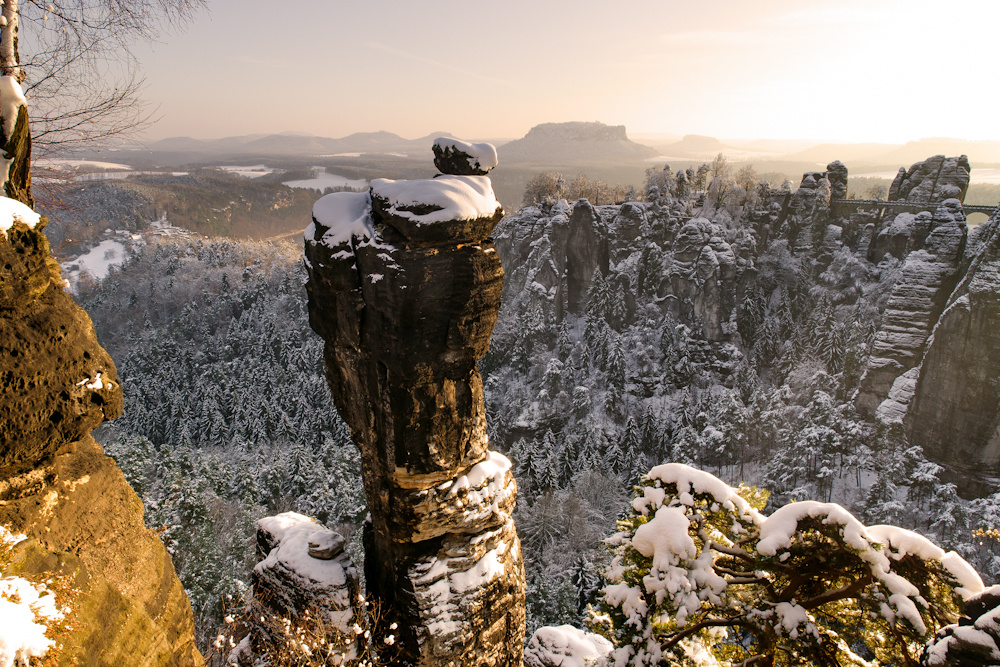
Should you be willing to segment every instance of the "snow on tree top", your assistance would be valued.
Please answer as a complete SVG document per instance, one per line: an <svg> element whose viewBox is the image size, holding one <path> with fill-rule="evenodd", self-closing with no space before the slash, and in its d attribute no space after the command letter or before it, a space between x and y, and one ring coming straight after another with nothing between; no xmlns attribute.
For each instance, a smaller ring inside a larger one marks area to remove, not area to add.
<svg viewBox="0 0 1000 667"><path fill-rule="evenodd" d="M761 526L757 552L765 556L775 556L779 549L786 549L791 546L792 538L797 531L799 522L809 518L820 518L823 524L835 524L843 526L843 536L847 545L861 551L869 551L871 540L864 525L848 511L838 504L813 501L803 501L790 504L778 509L765 520Z"/></svg>
<svg viewBox="0 0 1000 667"><path fill-rule="evenodd" d="M6 231L16 222L21 222L25 224L30 228L34 228L40 221L40 215L21 202L12 198L0 196L0 235L6 238ZM5 79L10 77L0 77L0 80Z"/></svg>
<svg viewBox="0 0 1000 667"><path fill-rule="evenodd" d="M956 590L962 597L966 599L972 595L982 592L985 587L981 578L968 562L955 551L950 551L941 558L942 565L956 578L960 585Z"/></svg>
<svg viewBox="0 0 1000 667"><path fill-rule="evenodd" d="M696 545L688 533L690 523L683 508L677 507L660 507L651 520L637 528L632 539L632 546L644 556L653 558L653 567L661 572L668 572L671 566L675 566L681 557L691 559L697 556Z"/></svg>
<svg viewBox="0 0 1000 667"><path fill-rule="evenodd" d="M675 484L683 503L693 494L707 494L711 496L726 509L738 509L741 514L747 515L758 523L762 516L740 496L735 489L711 474L681 463L669 463L653 467L647 475L648 479L666 484ZM637 498L633 503L633 507L638 511L645 513L637 504L644 504L642 499ZM659 496L659 503L662 503L663 496L662 492L653 496Z"/></svg>
<svg viewBox="0 0 1000 667"><path fill-rule="evenodd" d="M441 222L478 220L495 216L503 209L495 196L490 179L486 176L459 176L445 174L432 179L404 180L373 179L370 185L372 194L387 202L386 212L419 225L427 225ZM425 213L413 209L433 209Z"/></svg>
<svg viewBox="0 0 1000 667"><path fill-rule="evenodd" d="M359 193L342 192L329 194L319 199L313 206L312 216L315 222L310 224L303 233L307 242L317 242L332 248L348 242L354 237L368 239L372 237L371 199L369 192ZM320 239L315 239L316 223L328 229Z"/></svg>
<svg viewBox="0 0 1000 667"><path fill-rule="evenodd" d="M461 155L467 161L469 172L485 174L498 165L498 158L496 148L490 143L470 143L447 137L439 137L434 140L433 148L436 156L448 157ZM447 171L442 173L451 173Z"/></svg>
<svg viewBox="0 0 1000 667"><path fill-rule="evenodd" d="M878 542L884 544L887 555L898 561L908 554L913 555L925 560L941 560L945 555L944 551L925 537L915 532L892 525L878 525L868 527L869 535Z"/></svg>

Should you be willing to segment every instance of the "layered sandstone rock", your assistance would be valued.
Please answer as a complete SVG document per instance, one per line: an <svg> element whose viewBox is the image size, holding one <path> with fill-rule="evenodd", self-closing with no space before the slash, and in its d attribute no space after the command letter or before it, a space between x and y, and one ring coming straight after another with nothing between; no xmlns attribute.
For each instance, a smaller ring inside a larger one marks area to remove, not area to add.
<svg viewBox="0 0 1000 667"><path fill-rule="evenodd" d="M333 399L362 453L364 484L372 520L366 531L366 581L370 599L383 610L384 623L398 622L401 662L422 665L465 665L472 654L479 665L520 665L524 627L524 578L520 549L511 515L517 494L508 459L488 450L482 381L475 364L486 352L499 307L504 272L489 236L502 214L487 176L446 174L433 179L405 182L374 180L369 193L340 193L324 197L314 206L313 222L305 232L310 322L326 342L325 359ZM474 156L457 156L460 163Z"/></svg>
<svg viewBox="0 0 1000 667"><path fill-rule="evenodd" d="M919 239L920 249L908 253L903 264L900 278L894 286L863 377L855 401L856 407L864 414L872 416L888 394L896 378L918 365L923 354L925 343L957 282L968 230L960 203L956 200L945 200L926 223L927 234Z"/></svg>
<svg viewBox="0 0 1000 667"><path fill-rule="evenodd" d="M248 612L249 635L230 659L246 665L303 651L304 644L313 660L324 659L329 664L343 664L359 656L362 627L366 623L357 570L344 550L345 539L308 517L292 512L261 519L257 522L257 554L259 561L251 574L252 595Z"/></svg>
<svg viewBox="0 0 1000 667"><path fill-rule="evenodd" d="M969 184L970 167L967 156L951 157L937 155L912 165L909 170L901 168L890 187L888 194L888 201L898 201L939 203L949 199L963 200Z"/></svg>
<svg viewBox="0 0 1000 667"><path fill-rule="evenodd" d="M922 446L930 458L976 474L1000 474L1000 327L1000 219L995 217L977 228L968 268L935 326L921 365L913 396L904 423L910 444Z"/></svg>
<svg viewBox="0 0 1000 667"><path fill-rule="evenodd" d="M54 660L60 665L202 665L202 659L195 647L192 610L164 546L155 534L144 527L142 504L114 463L88 433L104 419L114 418L121 412L122 396L113 362L98 344L89 317L68 296L39 223L11 222L8 199L0 199L0 209L9 215L0 230L0 451L0 525L29 537L15 547L12 567L4 572L42 579L53 577L65 579L76 592L69 601L71 621L56 639L63 645Z"/></svg>
<svg viewBox="0 0 1000 667"><path fill-rule="evenodd" d="M505 304L519 299L518 307L529 313L536 305L549 321L561 322L565 313L583 315L597 276L611 277L616 294L622 295L624 313L633 313L637 293L651 294L663 313L669 313L711 341L727 341L735 331L735 309L740 280L753 261L747 256L741 256L726 238L726 229L703 218L686 219L655 203L631 203L595 207L583 198L572 205L562 201L541 208L529 207L507 218L497 233L498 251L514 265L504 287Z"/></svg>

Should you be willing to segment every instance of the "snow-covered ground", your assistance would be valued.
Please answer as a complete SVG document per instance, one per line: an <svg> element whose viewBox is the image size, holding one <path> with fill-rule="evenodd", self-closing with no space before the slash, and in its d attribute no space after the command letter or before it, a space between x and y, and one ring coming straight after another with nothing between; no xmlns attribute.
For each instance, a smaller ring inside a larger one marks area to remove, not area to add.
<svg viewBox="0 0 1000 667"><path fill-rule="evenodd" d="M329 187L346 187L360 190L366 188L368 184L366 180L362 179L351 179L335 174L325 172L324 167L313 167L314 176L312 179L288 181L283 184L293 188L312 189L322 192Z"/></svg>
<svg viewBox="0 0 1000 667"><path fill-rule="evenodd" d="M55 598L44 584L36 584L18 576L4 576L0 570L0 667L12 667L16 665L29 665L31 658L42 658L55 642L45 635L49 623L64 618L64 611L58 609ZM15 535L0 525L0 546L14 545L25 539L25 535Z"/></svg>
<svg viewBox="0 0 1000 667"><path fill-rule="evenodd" d="M35 165L45 168L49 168L65 170L76 170L82 167L90 169L119 170L132 170L132 167L126 164L80 159L54 158L49 158L36 161Z"/></svg>
<svg viewBox="0 0 1000 667"><path fill-rule="evenodd" d="M123 264L127 257L126 247L121 241L108 239L103 241L86 253L76 258L62 263L64 277L69 283L74 293L78 283L83 276L88 275L92 280L100 281L107 277L111 267Z"/></svg>
<svg viewBox="0 0 1000 667"><path fill-rule="evenodd" d="M220 166L219 169L241 177L255 179L275 172L275 169L262 164L257 165L245 166L232 165L234 166Z"/></svg>

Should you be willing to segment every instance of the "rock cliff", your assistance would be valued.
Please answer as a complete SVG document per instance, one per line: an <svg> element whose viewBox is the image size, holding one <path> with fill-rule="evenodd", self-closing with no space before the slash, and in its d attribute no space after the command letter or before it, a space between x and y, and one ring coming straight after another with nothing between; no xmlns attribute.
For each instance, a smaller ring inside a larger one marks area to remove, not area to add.
<svg viewBox="0 0 1000 667"><path fill-rule="evenodd" d="M2 202L7 225L0 223L0 461L0 525L28 537L16 545L4 574L19 574L32 579L61 579L73 592L68 599L71 619L55 638L61 647L52 659L58 665L202 665L202 658L195 647L193 615L167 552L157 535L143 526L143 506L114 463L90 436L90 429L122 412L122 395L114 364L98 343L89 318L63 289L63 282L42 230L44 219L36 222L27 208L12 216L5 197Z"/></svg>
<svg viewBox="0 0 1000 667"><path fill-rule="evenodd" d="M311 326L326 340L325 360L332 397L362 453L364 485L371 517L365 537L365 570L369 599L382 610L384 622L399 624L400 662L419 665L465 665L472 654L480 665L520 665L524 630L524 578L520 549L512 518L516 489L507 458L488 449L482 381L475 363L486 353L499 308L504 273L489 235L503 214L486 175L443 175L423 181L372 180L370 192L330 194L317 202L305 238ZM465 154L458 162L483 166L477 155ZM449 140L450 160L466 149Z"/></svg>
<svg viewBox="0 0 1000 667"><path fill-rule="evenodd" d="M922 446L928 456L974 474L1000 474L1000 217L995 215L977 228L969 243L968 264L961 281L951 294L927 344L904 423L911 444Z"/></svg>
<svg viewBox="0 0 1000 667"><path fill-rule="evenodd" d="M872 349L870 358L854 405L864 414L871 415L886 397L895 379L920 363L925 344L957 280L968 230L960 202L951 198L940 205L933 215L921 213L915 216L907 213L900 213L887 230L901 225L906 228L900 235L908 239L908 250L904 252L901 276L894 286Z"/></svg>
<svg viewBox="0 0 1000 667"><path fill-rule="evenodd" d="M621 309L626 320L634 315L637 293L652 295L660 311L703 333L704 338L712 342L727 342L735 332L735 315L743 277L754 265L748 253L748 239L704 218L685 216L655 202L632 202L621 205L593 206L584 198L571 205L564 200L539 207L529 207L505 219L497 232L497 250L514 265L504 285L504 304L527 299L529 303L515 306L527 312L536 305L548 320L560 322L566 312L582 316L597 278L614 276L610 288L622 297Z"/></svg>

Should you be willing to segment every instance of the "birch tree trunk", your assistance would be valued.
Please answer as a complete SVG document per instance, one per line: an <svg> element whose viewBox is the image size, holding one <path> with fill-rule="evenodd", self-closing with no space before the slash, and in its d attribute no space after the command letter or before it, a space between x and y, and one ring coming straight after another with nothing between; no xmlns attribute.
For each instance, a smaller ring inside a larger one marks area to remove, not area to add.
<svg viewBox="0 0 1000 667"><path fill-rule="evenodd" d="M19 9L18 0L4 0L0 17L0 152L0 180L4 187L4 194L33 207L34 203L31 193L30 170L31 143L26 102L20 84L24 78L24 71L20 66L17 44L18 39Z"/></svg>

